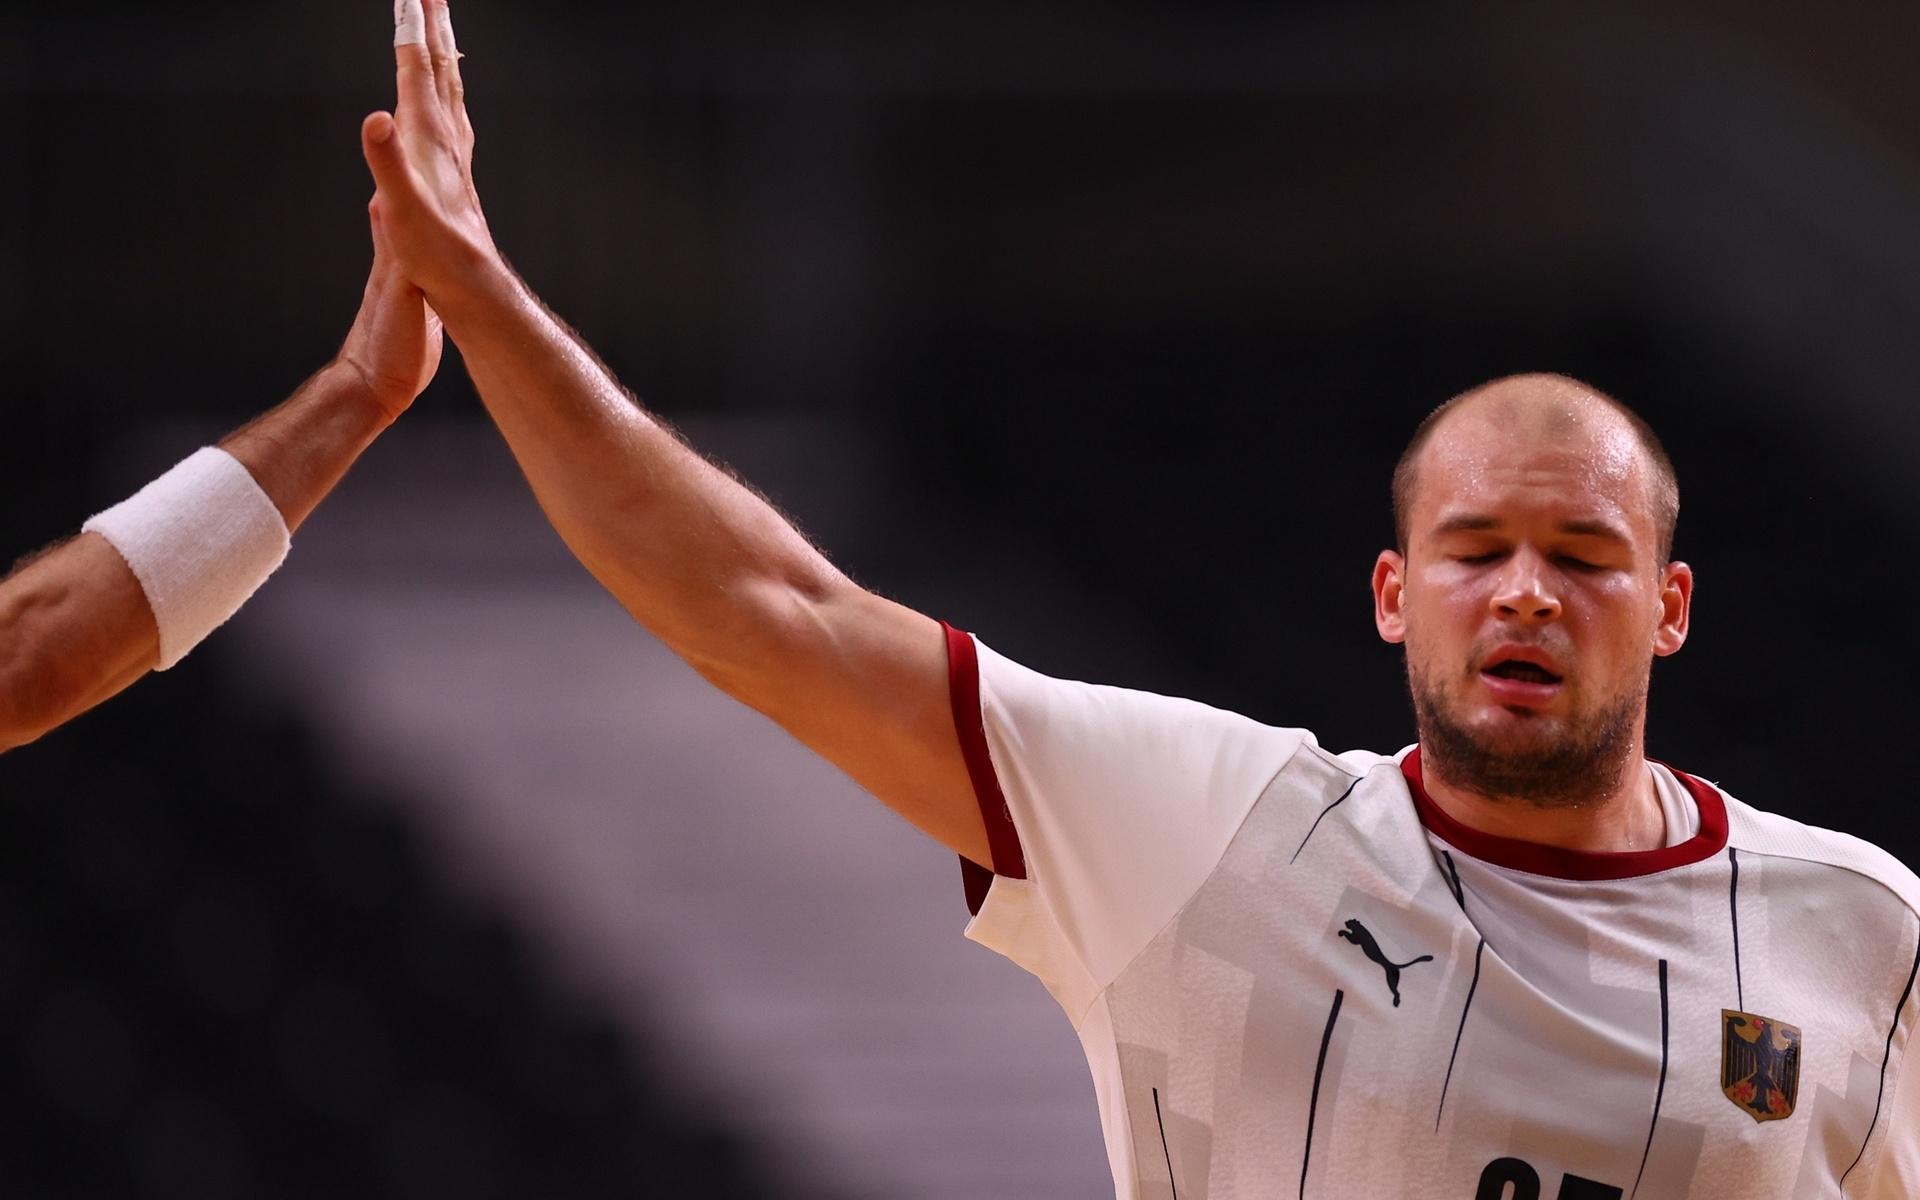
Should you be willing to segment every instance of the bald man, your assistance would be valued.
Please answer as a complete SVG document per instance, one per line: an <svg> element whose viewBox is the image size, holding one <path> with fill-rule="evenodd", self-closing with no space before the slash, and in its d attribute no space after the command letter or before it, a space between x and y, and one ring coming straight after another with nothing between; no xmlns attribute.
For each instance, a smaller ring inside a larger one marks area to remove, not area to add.
<svg viewBox="0 0 1920 1200"><path fill-rule="evenodd" d="M1576 381L1545 375L1500 380L1446 405L1418 430L1394 481L1400 544L1378 556L1372 583L1380 635L1404 646L1421 743L1392 754L1324 751L1305 730L1267 727L1193 702L1043 677L954 629L854 585L757 496L708 464L639 406L509 269L492 241L471 176L472 131L446 7L432 2L418 40L401 39L398 107L364 123L364 148L401 267L439 312L557 531L628 611L716 685L766 714L962 859L976 916L966 932L1036 974L1066 1011L1090 1063L1118 1197L1432 1197L1447 1200L1920 1197L1920 1064L1908 1069L1920 948L1920 881L1887 855L1856 840L1755 811L1704 780L1644 757L1649 664L1686 640L1693 576L1669 555L1678 490L1659 440L1624 407Z"/></svg>

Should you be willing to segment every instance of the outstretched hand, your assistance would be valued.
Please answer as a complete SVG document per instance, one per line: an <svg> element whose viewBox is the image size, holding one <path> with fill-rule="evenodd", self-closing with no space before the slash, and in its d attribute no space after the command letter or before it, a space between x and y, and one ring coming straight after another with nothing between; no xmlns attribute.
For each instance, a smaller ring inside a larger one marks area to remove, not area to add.
<svg viewBox="0 0 1920 1200"><path fill-rule="evenodd" d="M397 101L394 113L374 112L362 124L363 151L378 188L369 209L400 272L442 309L500 263L472 179L473 129L466 110L457 50L447 0L415 0L395 0Z"/></svg>
<svg viewBox="0 0 1920 1200"><path fill-rule="evenodd" d="M427 386L438 369L443 347L442 323L421 292L399 270L377 211L372 216L375 256L357 316L336 360L355 370L376 404L391 418L397 418Z"/></svg>

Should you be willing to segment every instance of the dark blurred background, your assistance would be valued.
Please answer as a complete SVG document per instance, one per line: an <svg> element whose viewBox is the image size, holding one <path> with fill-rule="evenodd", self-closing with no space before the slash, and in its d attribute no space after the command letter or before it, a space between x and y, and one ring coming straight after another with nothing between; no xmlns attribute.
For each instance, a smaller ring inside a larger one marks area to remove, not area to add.
<svg viewBox="0 0 1920 1200"><path fill-rule="evenodd" d="M1668 442L1685 497L1676 549L1699 573L1693 640L1656 669L1648 749L1760 806L1860 835L1920 864L1901 770L1920 635L1911 619L1920 359L1920 13L1910 4L1715 0L1682 4L556 5L466 0L455 10L479 141L476 172L498 242L643 399L770 491L853 575L1046 671L1197 697L1348 746L1390 751L1412 739L1395 652L1372 633L1365 579L1389 532L1386 477L1413 423L1445 397L1497 374L1546 369L1578 375L1636 405ZM771 962L810 952L803 932L748 954L756 914L854 886L809 923L872 993L965 959L950 861L838 792L858 852L767 841L802 864L673 960L659 930L582 917L555 869L521 888L526 810L650 778L649 813L680 798L645 752L557 724L501 761L546 764L487 834L463 838L460 763L508 744L533 718L493 693L567 698L578 679L537 651L556 611L606 613L541 524L452 355L438 381L322 514L259 605L186 665L0 764L0 1070L17 1120L0 1132L0 1185L11 1195L1100 1195L1110 1192L1077 1046L1037 986L991 963L966 980L1051 1039L1059 1100L1028 1105L989 1090L928 1101L936 1062L988 1055L995 1023L956 1027L902 992L888 1083L819 1084L818 1095L874 1088L926 1141L860 1145L858 1112L805 1130L726 1051L730 1018L690 1034L702 954ZM0 557L49 543L204 440L282 397L333 352L356 307L367 255L357 119L391 100L384 4L187 3L10 8L0 58ZM766 878L729 849L756 820L751 803L689 852L713 895L742 896ZM618 926L644 983L580 986L610 942L567 932ZM739 721L774 781L806 774L775 730ZM859 915L910 895L935 916L873 940ZM1064 1162L1044 1185L991 1174L992 1162ZM364 681L407 654L405 702ZM839 1058L798 1020L772 1043ZM484 636L430 640L485 602ZM528 643L532 674L473 667ZM884 886L867 870L898 848L915 866ZM626 819L614 802L570 828L591 833ZM431 708L446 727L433 743L404 719ZM605 762L596 783L567 782L577 756ZM639 871L631 911L656 907Z"/></svg>

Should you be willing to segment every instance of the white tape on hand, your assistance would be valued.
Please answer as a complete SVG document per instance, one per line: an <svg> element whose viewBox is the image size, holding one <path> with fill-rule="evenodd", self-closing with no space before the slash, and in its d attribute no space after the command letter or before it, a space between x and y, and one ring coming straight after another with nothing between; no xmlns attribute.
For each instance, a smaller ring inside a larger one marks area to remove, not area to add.
<svg viewBox="0 0 1920 1200"><path fill-rule="evenodd" d="M436 6L435 19L447 53L455 57L460 57L451 20L450 4L442 3Z"/></svg>
<svg viewBox="0 0 1920 1200"><path fill-rule="evenodd" d="M145 593L159 630L159 670L167 670L234 614L286 558L291 539L281 513L243 465L222 449L203 448L126 500L88 520L82 529L104 536L125 559Z"/></svg>
<svg viewBox="0 0 1920 1200"><path fill-rule="evenodd" d="M394 0L395 46L426 44L425 21L421 0Z"/></svg>

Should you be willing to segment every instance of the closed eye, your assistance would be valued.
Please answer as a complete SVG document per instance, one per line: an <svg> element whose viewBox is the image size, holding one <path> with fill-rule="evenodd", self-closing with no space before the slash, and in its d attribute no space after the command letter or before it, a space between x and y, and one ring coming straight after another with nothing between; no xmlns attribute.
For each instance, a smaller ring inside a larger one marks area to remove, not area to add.
<svg viewBox="0 0 1920 1200"><path fill-rule="evenodd" d="M1505 556L1506 551L1492 551L1479 554L1455 556L1456 561L1469 565L1486 565L1497 561ZM1580 571L1596 571L1605 569L1602 565L1570 555L1558 555L1555 560L1565 566Z"/></svg>

